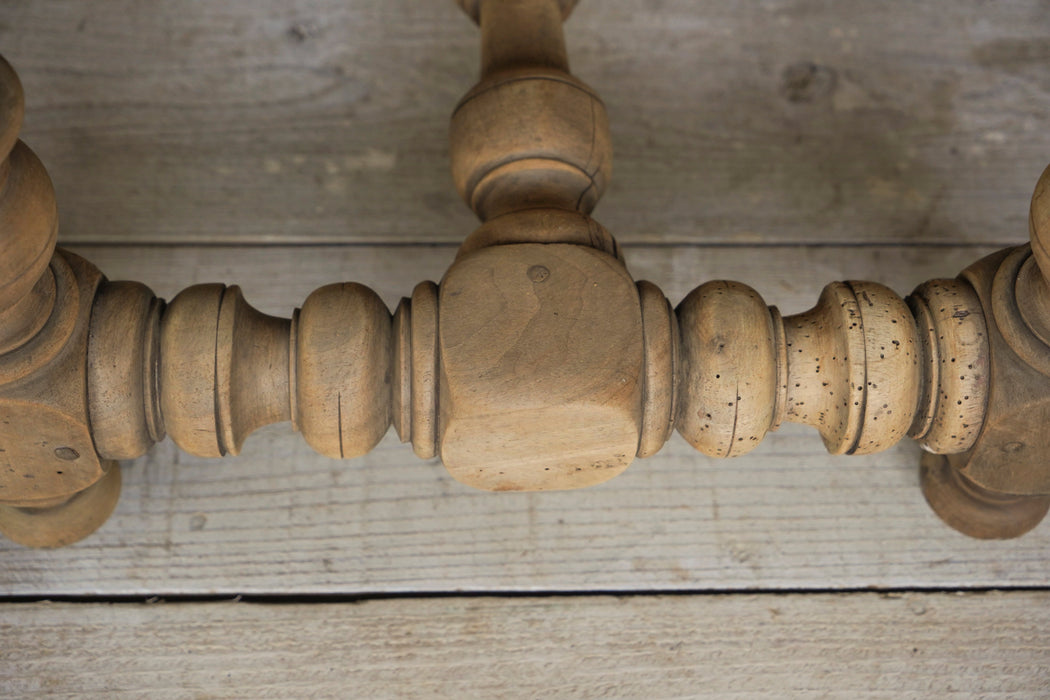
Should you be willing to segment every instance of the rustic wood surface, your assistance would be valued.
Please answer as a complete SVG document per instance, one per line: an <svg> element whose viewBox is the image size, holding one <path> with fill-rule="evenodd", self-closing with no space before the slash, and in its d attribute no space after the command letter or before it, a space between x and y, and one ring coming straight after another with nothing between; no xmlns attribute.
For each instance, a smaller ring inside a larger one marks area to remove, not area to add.
<svg viewBox="0 0 1050 700"><path fill-rule="evenodd" d="M22 604L0 608L0 677L12 666L20 671L5 682L10 696L59 697L90 695L112 698L141 697L148 686L150 698L228 697L395 698L787 698L1041 698L1050 690L1050 608L1045 591L984 594L647 596L631 597L392 599L351 604L263 605L236 602L133 605Z"/></svg>
<svg viewBox="0 0 1050 700"><path fill-rule="evenodd" d="M356 461L341 462L318 456L284 423L249 438L240 457L209 461L180 454L169 441L124 468L124 492L113 517L97 534L70 549L34 552L0 541L6 565L0 572L0 591L19 595L404 592L423 591L695 590L901 587L1041 586L1050 578L1050 529L1043 526L1024 538L1006 543L972 541L943 526L926 505L918 487L919 448L909 440L884 453L854 458L828 456L815 430L789 424L770 434L752 454L732 460L705 459L677 436L655 457L635 462L623 475L594 490L541 494L491 494L457 484L437 461L420 461L391 432L376 451ZM454 253L453 247L240 247L96 246L76 248L116 278L135 276L166 297L186 284L219 280L242 283L246 299L265 313L284 314L323 281L356 280L373 287L391 307L415 280L438 277ZM790 314L813 305L824 282L870 274L902 292L927 278L948 275L987 251L980 248L778 247L756 250L730 247L636 247L625 252L637 277L658 280L676 301L700 280L719 276L750 281L766 300Z"/></svg>
<svg viewBox="0 0 1050 700"><path fill-rule="evenodd" d="M609 109L616 162L609 190L595 214L623 242L1013 242L1026 232L1028 197L1050 151L1049 13L1041 0L844 3L601 0L581 3L565 26L572 70L602 95ZM448 162L448 120L454 105L478 78L479 38L476 26L449 0L300 0L293 4L181 0L147 5L129 1L52 0L0 5L0 46L25 83L28 111L23 136L39 153L56 181L65 241L302 241L459 242L473 227L473 218L453 191Z"/></svg>
<svg viewBox="0 0 1050 700"><path fill-rule="evenodd" d="M124 492L115 514L97 534L68 549L34 552L0 540L0 695L191 696L384 696L515 697L782 697L788 694L833 697L1040 697L1048 695L1046 592L968 595L911 592L900 598L846 592L867 587L915 590L1050 586L1050 525L1006 543L972 541L945 527L925 505L918 487L918 448L910 442L871 457L829 458L815 430L787 424L746 457L705 459L677 436L658 454L601 487L576 493L488 494L461 487L434 461L419 461L392 434L368 457L344 464L317 455L283 424L248 439L241 456L221 461L187 458L166 442L124 469ZM905 294L926 278L952 276L995 247L1025 241L1031 187L1050 158L1050 17L1045 0L858 3L586 0L565 26L572 70L602 95L609 111L616 162L609 189L594 215L622 241L634 276L653 280L676 303L700 282L721 278L744 281L787 315L811 308L824 284L836 279L871 279ZM0 3L0 49L19 72L28 94L24 135L55 179L61 240L115 278L141 280L167 298L191 283L236 282L259 310L284 316L318 286L347 279L371 285L391 308L421 279L439 279L476 221L455 193L448 163L448 116L478 76L478 29L448 0L298 0L294 3L48 1ZM425 598L428 592L689 592L697 595L542 598ZM105 604L111 596L236 596L289 596L271 604ZM302 595L396 594L410 596L350 605L309 603ZM46 606L9 601L58 595L80 602Z"/></svg>

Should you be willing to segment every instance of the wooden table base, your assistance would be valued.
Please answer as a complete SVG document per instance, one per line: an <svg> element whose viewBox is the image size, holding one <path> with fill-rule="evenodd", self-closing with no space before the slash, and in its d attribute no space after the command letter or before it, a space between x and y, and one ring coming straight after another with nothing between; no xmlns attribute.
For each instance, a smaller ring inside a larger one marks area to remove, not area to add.
<svg viewBox="0 0 1050 700"><path fill-rule="evenodd" d="M273 318L251 308L237 287L214 284L191 286L166 304L140 283L109 281L89 262L55 248L57 219L53 189L42 164L17 138L24 104L15 71L0 65L0 532L29 546L60 546L87 535L107 518L120 492L118 460L136 458L168 434L185 451L202 456L237 454L247 436L263 425L288 420L320 454L348 459L370 451L392 425L421 458L440 456L456 480L493 490L567 489L600 483L661 448L675 428L706 456L730 457L747 453L784 421L812 425L833 454L872 454L910 435L931 454L923 460L923 487L930 504L948 524L976 538L1016 537L1039 523L1050 503L1050 435L1042 428L1050 411L1050 195L1050 168L1038 183L1031 210L1031 246L1007 249L974 264L958 278L927 281L905 299L874 281L831 282L810 311L786 317L745 284L719 280L700 285L674 309L656 284L632 279L614 237L589 216L611 177L612 151L605 106L595 92L570 74L561 23L576 3L565 0L463 0L459 3L482 27L482 77L454 110L451 129L453 181L481 222L440 282L421 282L392 315L372 290L349 282L316 290L290 318Z"/></svg>

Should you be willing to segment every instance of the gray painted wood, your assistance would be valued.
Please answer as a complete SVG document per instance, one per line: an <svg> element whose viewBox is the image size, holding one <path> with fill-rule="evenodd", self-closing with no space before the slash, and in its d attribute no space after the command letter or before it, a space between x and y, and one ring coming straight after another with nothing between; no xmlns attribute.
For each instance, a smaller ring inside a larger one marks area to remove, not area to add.
<svg viewBox="0 0 1050 700"><path fill-rule="evenodd" d="M813 3L807 0L743 3L688 0L593 0L581 3L567 27L574 70L604 96L610 111L617 157L613 182L597 216L624 242L1014 242L1025 238L1028 199L1036 178L1050 158L1049 12L1043 0L988 4L977 0ZM0 3L0 46L24 78L29 101L24 137L41 154L56 180L66 241L205 241L240 242L291 241L458 242L474 227L472 219L453 191L447 165L447 121L453 106L476 78L477 29L447 0L302 0L287 2L48 0Z"/></svg>
<svg viewBox="0 0 1050 700"><path fill-rule="evenodd" d="M420 461L392 434L368 457L343 463L315 455L285 424L250 437L240 458L207 461L180 454L169 441L126 467L124 492L115 514L100 532L76 546L56 551L32 551L1 541L0 593L32 595L264 593L268 594L451 591L830 589L874 587L961 588L1008 585L1043 586L1050 575L1050 530L1044 525L1020 540L1002 543L972 541L943 526L923 501L917 478L918 448L909 441L885 453L864 457L830 457L810 429L786 425L747 457L722 462L702 457L677 436L658 456L637 462L623 475L597 488L574 492L527 494L479 492L454 482L437 461ZM246 298L267 312L286 315L317 285L351 279L374 286L391 306L419 280L438 277L453 253L452 247L251 248L106 246L78 248L113 277L142 279L168 298L184 284L220 280L243 283ZM747 281L788 314L810 307L828 280L875 277L903 292L929 277L948 276L985 252L974 248L777 247L760 249L635 246L626 252L635 275L657 281L676 302L698 283L717 276Z"/></svg>
<svg viewBox="0 0 1050 700"><path fill-rule="evenodd" d="M1007 543L975 542L944 527L918 492L914 445L856 459L828 457L811 431L786 426L747 458L719 462L701 457L679 439L600 489L564 494L487 494L466 489L390 437L371 456L344 464L316 456L283 425L251 437L241 458L210 462L181 455L167 442L125 468L125 490L115 515L98 534L67 550L30 552L0 539L0 596L327 594L448 592L838 590L838 594L396 599L355 604L0 604L0 694L120 697L419 697L1042 697L1049 693L1046 591L975 595L844 593L856 588L1048 587L1050 528ZM1024 241L1029 193L1050 156L1050 17L1046 0L722 3L711 0L584 0L567 26L574 70L606 98L613 126L617 170L597 216L625 243L635 276L654 280L675 300L712 277L747 281L786 313L803 310L831 279L874 279L904 292L929 277L953 275L996 245ZM446 140L448 113L476 77L477 33L449 0L302 0L283 2L47 0L0 3L0 49L25 80L28 108L23 137L39 152L56 182L64 240L116 278L141 279L167 297L195 282L237 282L263 311L285 315L316 286L346 278L374 286L391 307L422 278L438 279L474 222L451 188ZM318 247L331 242L413 244Z"/></svg>
<svg viewBox="0 0 1050 700"><path fill-rule="evenodd" d="M7 695L29 697L184 698L281 697L342 698L710 698L1040 698L1050 690L1050 612L1046 591L983 594L684 596L385 600L346 605L257 605L240 603L126 605L38 604L0 606L0 677Z"/></svg>

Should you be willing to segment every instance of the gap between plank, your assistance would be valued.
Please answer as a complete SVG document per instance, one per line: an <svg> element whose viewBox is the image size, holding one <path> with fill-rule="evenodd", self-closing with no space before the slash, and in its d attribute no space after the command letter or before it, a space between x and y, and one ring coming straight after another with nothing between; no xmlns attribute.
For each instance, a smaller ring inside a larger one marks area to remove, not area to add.
<svg viewBox="0 0 1050 700"><path fill-rule="evenodd" d="M1036 593L1050 590L1050 586L1004 586L970 587L914 587L790 588L673 589L665 590L631 590L599 589L583 591L578 590L506 591L421 591L384 593L280 594L186 594L162 595L14 595L0 596L0 604L24 604L44 602L98 604L168 604L222 602L240 602L264 605L358 603L380 600L497 598L502 599L547 598L578 598L600 596L622 598L750 595L755 596L877 595L890 598L910 594L934 595L939 594L977 595L995 593Z"/></svg>

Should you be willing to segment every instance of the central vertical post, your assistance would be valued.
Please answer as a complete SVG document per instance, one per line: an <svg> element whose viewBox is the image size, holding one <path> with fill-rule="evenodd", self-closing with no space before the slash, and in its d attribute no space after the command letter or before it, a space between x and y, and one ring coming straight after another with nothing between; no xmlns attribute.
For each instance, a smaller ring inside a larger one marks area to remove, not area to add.
<svg viewBox="0 0 1050 700"><path fill-rule="evenodd" d="M543 0L537 3L530 0L479 0L479 19L481 30L482 57L481 62L483 79L500 72L525 67L541 68L568 73L569 67L562 26L564 15L559 0Z"/></svg>
<svg viewBox="0 0 1050 700"><path fill-rule="evenodd" d="M451 475L470 485L493 490L563 489L593 485L621 473L639 452L639 445L662 444L673 421L671 406L663 403L657 438L642 440L650 412L645 408L647 343L656 337L667 348L673 343L669 306L660 294L658 331L645 339L640 291L624 265L613 237L589 216L602 195L611 172L612 152L605 107L595 92L570 74L561 24L575 3L556 0L465 0L460 4L480 23L482 38L481 79L456 107L451 124L452 170L458 191L484 224L467 239L440 286L437 332L438 401L437 448ZM672 351L659 354L667 363L647 374L670 378Z"/></svg>
<svg viewBox="0 0 1050 700"><path fill-rule="evenodd" d="M597 94L569 73L561 24L565 11L558 0L480 0L477 14L482 30L482 73L480 82L463 98L453 114L450 134L453 178L462 197L484 222L515 211L544 208L589 214L602 196L611 171L612 151L605 108Z"/></svg>

